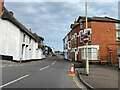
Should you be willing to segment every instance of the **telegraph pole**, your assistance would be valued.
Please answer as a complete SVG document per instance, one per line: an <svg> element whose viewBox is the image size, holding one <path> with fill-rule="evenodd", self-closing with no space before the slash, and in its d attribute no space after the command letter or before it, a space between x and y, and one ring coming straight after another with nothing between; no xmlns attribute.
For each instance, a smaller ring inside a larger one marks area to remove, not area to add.
<svg viewBox="0 0 120 90"><path fill-rule="evenodd" d="M89 67L88 54L88 41L86 44L86 74L88 77L89 73ZM86 1L86 35L88 35L87 26L87 0Z"/></svg>

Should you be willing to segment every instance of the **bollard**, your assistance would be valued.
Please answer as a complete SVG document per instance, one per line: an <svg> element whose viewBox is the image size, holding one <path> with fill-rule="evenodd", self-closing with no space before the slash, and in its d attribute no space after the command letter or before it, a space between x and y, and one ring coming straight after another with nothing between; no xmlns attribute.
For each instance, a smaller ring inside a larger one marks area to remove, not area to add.
<svg viewBox="0 0 120 90"><path fill-rule="evenodd" d="M20 64L22 62L22 58L20 58Z"/></svg>

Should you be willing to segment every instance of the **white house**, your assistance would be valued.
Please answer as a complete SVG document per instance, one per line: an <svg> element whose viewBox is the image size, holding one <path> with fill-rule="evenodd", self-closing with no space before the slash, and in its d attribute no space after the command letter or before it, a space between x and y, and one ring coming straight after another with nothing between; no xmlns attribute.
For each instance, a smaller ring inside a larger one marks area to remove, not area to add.
<svg viewBox="0 0 120 90"><path fill-rule="evenodd" d="M38 48L38 44L37 40L30 31L29 32L27 28L22 25L19 21L15 19L12 12L7 11L7 9L6 8L2 8L2 12L0 18L0 38L1 36L0 41L0 57L1 55L3 59L5 58L12 59L18 61L20 61L20 57L23 60L27 60L42 59L46 57L43 54L43 50L42 52L41 48Z"/></svg>

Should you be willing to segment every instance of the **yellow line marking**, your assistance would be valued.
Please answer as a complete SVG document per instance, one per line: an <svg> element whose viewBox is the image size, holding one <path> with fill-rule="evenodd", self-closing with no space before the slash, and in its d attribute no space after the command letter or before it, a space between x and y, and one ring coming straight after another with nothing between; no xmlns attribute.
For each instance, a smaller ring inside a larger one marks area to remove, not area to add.
<svg viewBox="0 0 120 90"><path fill-rule="evenodd" d="M74 76L73 79L74 81L78 87L83 89L83 88L79 83L77 80L76 81Z"/></svg>

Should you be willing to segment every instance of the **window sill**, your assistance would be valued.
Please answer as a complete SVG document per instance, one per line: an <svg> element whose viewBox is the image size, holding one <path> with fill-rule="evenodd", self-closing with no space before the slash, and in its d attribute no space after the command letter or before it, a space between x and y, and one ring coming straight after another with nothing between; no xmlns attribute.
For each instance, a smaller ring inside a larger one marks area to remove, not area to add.
<svg viewBox="0 0 120 90"><path fill-rule="evenodd" d="M120 40L115 40L119 42Z"/></svg>

